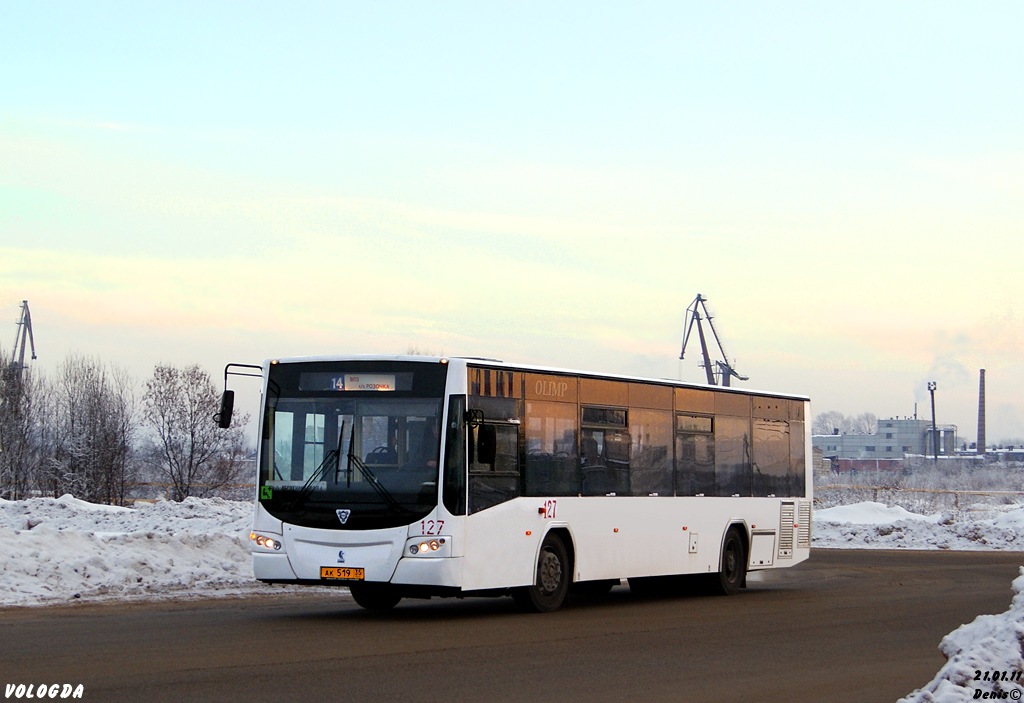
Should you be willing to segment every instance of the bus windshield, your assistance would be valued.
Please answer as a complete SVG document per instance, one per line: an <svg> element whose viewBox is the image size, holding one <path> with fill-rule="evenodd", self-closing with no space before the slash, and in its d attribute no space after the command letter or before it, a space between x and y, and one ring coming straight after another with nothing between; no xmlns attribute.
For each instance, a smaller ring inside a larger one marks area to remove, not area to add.
<svg viewBox="0 0 1024 703"><path fill-rule="evenodd" d="M378 529L412 523L429 513L437 503L441 407L445 369L440 365L392 362L349 362L341 363L272 364L264 410L258 498L270 514L289 524L340 530Z"/></svg>

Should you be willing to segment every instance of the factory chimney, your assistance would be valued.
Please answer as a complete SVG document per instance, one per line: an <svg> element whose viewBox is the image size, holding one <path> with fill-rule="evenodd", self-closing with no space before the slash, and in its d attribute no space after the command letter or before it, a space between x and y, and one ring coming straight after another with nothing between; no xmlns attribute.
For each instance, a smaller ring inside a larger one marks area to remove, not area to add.
<svg viewBox="0 0 1024 703"><path fill-rule="evenodd" d="M986 449L986 437L985 392L985 369L980 369L979 397L978 414L977 447L977 454L984 456Z"/></svg>

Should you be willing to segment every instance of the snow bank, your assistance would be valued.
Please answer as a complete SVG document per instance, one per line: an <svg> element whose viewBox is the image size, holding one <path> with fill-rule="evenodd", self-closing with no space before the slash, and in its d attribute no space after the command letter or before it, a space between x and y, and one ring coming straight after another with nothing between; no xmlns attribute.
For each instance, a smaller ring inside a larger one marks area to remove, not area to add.
<svg viewBox="0 0 1024 703"><path fill-rule="evenodd" d="M0 502L0 606L54 603L78 599L207 595L281 590L253 581L248 541L253 506L250 502L190 498L182 503L164 502L131 508L95 505L67 496ZM979 507L955 514L916 515L901 508L868 502L816 511L812 531L814 547L982 550L1024 550L1024 506Z"/></svg>
<svg viewBox="0 0 1024 703"><path fill-rule="evenodd" d="M813 546L828 548L916 549L923 550L939 549L964 551L975 550L999 550L1024 551L1024 507L1015 505L994 507L987 506L970 509L958 514L949 513L928 515L915 514L898 507L889 507L873 501L815 511L813 519Z"/></svg>
<svg viewBox="0 0 1024 703"><path fill-rule="evenodd" d="M1011 585L1015 595L1008 610L1000 615L983 615L953 631L941 641L940 650L947 658L947 662L929 684L902 699L899 703L958 703L971 700L1020 700L1024 692L1022 681L1005 681L1001 679L1019 677L1024 669L1021 646L1024 635L1024 567L1020 575Z"/></svg>
<svg viewBox="0 0 1024 703"><path fill-rule="evenodd" d="M58 499L42 498L19 501L0 501L0 541L4 546L0 560L0 605L40 604L81 599L174 595L206 595L269 589L252 578L248 540L252 516L252 503L211 499L189 499L181 503L162 502L135 508L94 505L66 495Z"/></svg>
<svg viewBox="0 0 1024 703"><path fill-rule="evenodd" d="M941 515L922 516L908 511L898 506L891 507L877 502L864 502L859 504L844 505L816 511L815 516L820 520L828 522L841 523L872 524L870 525L888 524L907 519L923 520L938 523Z"/></svg>

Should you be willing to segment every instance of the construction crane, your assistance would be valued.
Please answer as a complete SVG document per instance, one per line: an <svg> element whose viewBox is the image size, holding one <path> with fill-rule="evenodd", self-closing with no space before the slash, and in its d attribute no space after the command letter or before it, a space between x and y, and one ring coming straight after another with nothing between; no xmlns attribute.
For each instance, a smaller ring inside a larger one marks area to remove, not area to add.
<svg viewBox="0 0 1024 703"><path fill-rule="evenodd" d="M25 359L26 343L30 343L31 353L31 360L37 359L34 343L34 337L32 329L30 312L27 299L21 303L21 312L19 320L17 324L18 329L11 360L11 368L20 374L25 367Z"/></svg>
<svg viewBox="0 0 1024 703"><path fill-rule="evenodd" d="M687 317L686 330L683 337L680 361L684 358L686 347L695 324L698 332L703 360L702 367L705 371L708 384L729 387L732 377L742 381L748 380L747 376L740 375L729 362L726 354L713 324L713 316L709 313L705 304L707 299L699 293L687 309ZM711 361L702 322L706 320L721 353L723 360Z"/></svg>

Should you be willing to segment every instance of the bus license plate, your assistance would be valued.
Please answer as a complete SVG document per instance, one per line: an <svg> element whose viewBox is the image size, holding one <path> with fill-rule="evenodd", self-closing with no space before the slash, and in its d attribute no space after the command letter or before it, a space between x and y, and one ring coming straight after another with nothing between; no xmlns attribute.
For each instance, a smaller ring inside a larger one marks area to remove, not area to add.
<svg viewBox="0 0 1024 703"><path fill-rule="evenodd" d="M364 580L364 568L321 567L320 572L320 579L350 580Z"/></svg>

